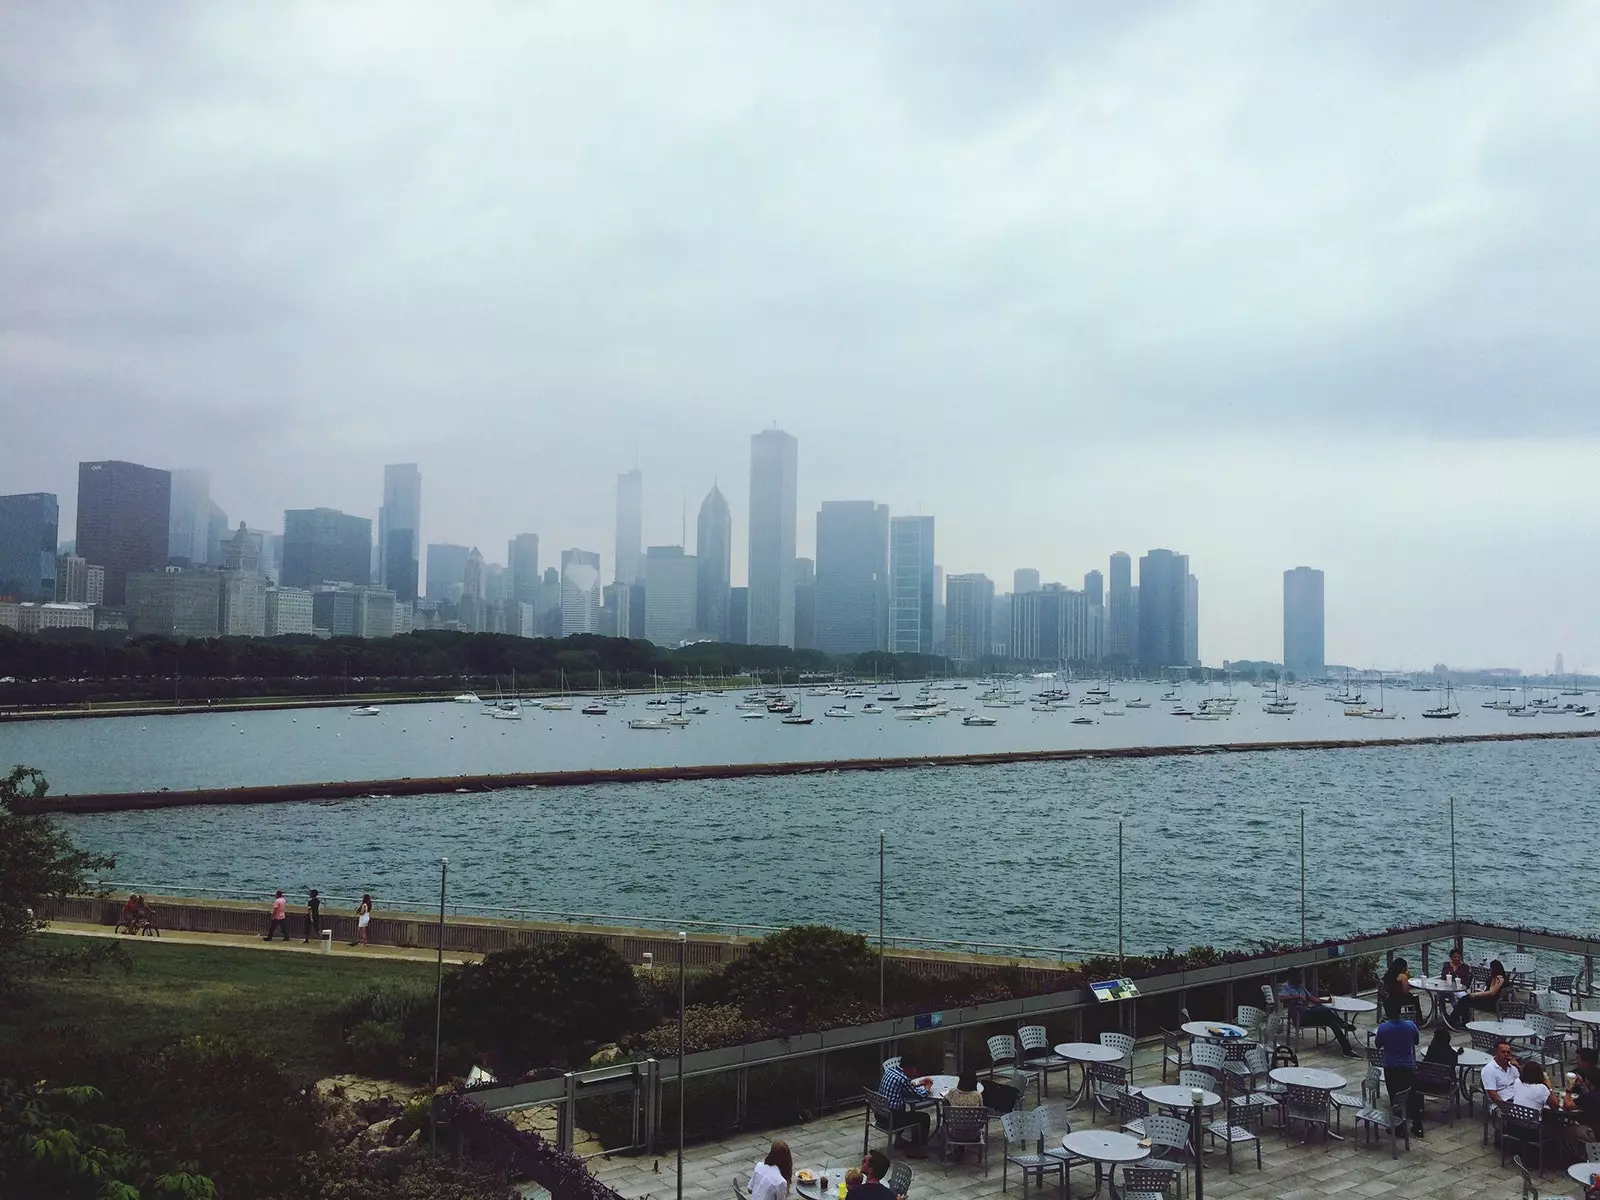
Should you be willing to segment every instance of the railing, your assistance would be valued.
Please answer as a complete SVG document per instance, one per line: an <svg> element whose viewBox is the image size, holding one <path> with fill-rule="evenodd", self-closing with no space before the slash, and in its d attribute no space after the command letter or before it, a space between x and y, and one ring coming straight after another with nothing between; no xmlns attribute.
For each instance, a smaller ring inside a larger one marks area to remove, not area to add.
<svg viewBox="0 0 1600 1200"><path fill-rule="evenodd" d="M946 1037L946 1069L960 1071L963 1051L962 1031L979 1027L1039 1022L1050 1016L1072 1015L1074 1040L1083 1040L1086 1014L1113 1011L1121 1028L1137 1038L1140 1002L1171 998L1186 1008L1188 991L1223 987L1223 1017L1235 1010L1234 988L1240 981L1269 979L1297 966L1308 970L1313 986L1319 967L1365 955L1393 955L1419 946L1421 974L1428 971L1433 945L1463 940L1551 951L1583 960L1581 972L1593 983L1595 957L1600 956L1600 938L1540 932L1462 920L1448 921L1394 933L1353 937L1333 945L1268 954L1220 965L1137 980L1139 1000L1103 1005L1084 989L998 1001L951 1011L918 1015L687 1054L682 1061L683 1083L731 1074L736 1077L732 1118L726 1127L737 1128L746 1116L749 1071L784 1063L814 1062L817 1091L815 1111L861 1102L858 1092L829 1103L826 1096L827 1055L876 1046L891 1054L899 1041L939 1033ZM469 1096L493 1112L559 1105L560 1149L571 1151L579 1096L633 1092L634 1145L660 1146L663 1091L679 1079L676 1059L648 1061L627 1072L615 1066L541 1081L476 1089Z"/></svg>

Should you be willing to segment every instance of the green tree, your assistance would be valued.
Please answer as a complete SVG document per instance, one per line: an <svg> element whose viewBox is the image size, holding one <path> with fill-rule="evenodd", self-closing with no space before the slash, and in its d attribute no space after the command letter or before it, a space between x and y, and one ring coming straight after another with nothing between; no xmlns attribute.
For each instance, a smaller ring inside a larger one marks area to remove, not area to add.
<svg viewBox="0 0 1600 1200"><path fill-rule="evenodd" d="M783 1027L812 1028L860 1016L862 1005L876 1001L877 957L863 936L820 925L793 926L755 942L746 957L729 965L724 976L729 995L747 1016L766 1020Z"/></svg>
<svg viewBox="0 0 1600 1200"><path fill-rule="evenodd" d="M89 874L115 867L114 859L78 850L67 835L46 816L22 811L28 801L45 796L49 784L38 770L18 765L0 783L0 995L13 990L27 974L100 960L120 954L116 946L103 946L74 951L46 947L38 936L45 925L41 912L44 901L89 890Z"/></svg>

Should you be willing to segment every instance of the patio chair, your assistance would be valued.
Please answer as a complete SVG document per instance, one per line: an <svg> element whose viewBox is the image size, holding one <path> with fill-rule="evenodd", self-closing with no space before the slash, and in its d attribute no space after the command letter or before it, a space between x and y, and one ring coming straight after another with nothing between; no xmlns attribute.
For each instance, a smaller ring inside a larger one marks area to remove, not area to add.
<svg viewBox="0 0 1600 1200"><path fill-rule="evenodd" d="M1522 1161L1520 1155L1514 1155L1512 1160L1519 1174L1522 1184L1521 1200L1567 1200L1562 1195L1553 1193L1542 1193L1537 1186L1530 1173ZM1584 1192L1586 1196L1591 1192L1587 1187Z"/></svg>
<svg viewBox="0 0 1600 1200"><path fill-rule="evenodd" d="M1222 1080L1226 1083L1232 1082L1240 1093L1253 1092L1258 1076L1264 1076L1271 1067L1267 1049L1260 1044L1241 1046L1242 1053L1236 1058L1228 1057L1222 1066Z"/></svg>
<svg viewBox="0 0 1600 1200"><path fill-rule="evenodd" d="M1536 986L1536 960L1533 954L1522 952L1507 954L1504 964L1511 977L1511 982L1520 987L1531 989Z"/></svg>
<svg viewBox="0 0 1600 1200"><path fill-rule="evenodd" d="M1551 1077L1559 1081L1566 1074L1565 1063L1568 1044L1565 1035L1554 1031L1553 1026L1545 1026L1550 1031L1540 1035L1532 1048L1522 1052L1520 1057L1525 1061L1530 1060L1540 1063Z"/></svg>
<svg viewBox="0 0 1600 1200"><path fill-rule="evenodd" d="M881 1065L883 1071L887 1071L891 1067L899 1068L902 1064L902 1056L894 1056L884 1059Z"/></svg>
<svg viewBox="0 0 1600 1200"><path fill-rule="evenodd" d="M1152 1113L1146 1120L1145 1139L1151 1143L1151 1159L1171 1163L1180 1175L1178 1192L1182 1193L1184 1189L1183 1182L1192 1159L1191 1128L1188 1120Z"/></svg>
<svg viewBox="0 0 1600 1200"><path fill-rule="evenodd" d="M891 1149L897 1129L916 1125L907 1110L893 1105L879 1092L870 1088L864 1088L863 1093L866 1106L863 1146L863 1156L870 1148L871 1134L874 1128L884 1131L887 1136L885 1149Z"/></svg>
<svg viewBox="0 0 1600 1200"><path fill-rule="evenodd" d="M1264 983L1260 985L1265 1010L1270 1013L1280 1011L1282 1007L1279 1003L1271 984Z"/></svg>
<svg viewBox="0 0 1600 1200"><path fill-rule="evenodd" d="M1336 1132L1342 1132L1342 1112L1346 1109L1352 1109L1358 1112L1366 1108L1379 1107L1382 1082L1382 1073L1380 1067L1369 1063L1367 1072L1360 1085L1359 1092L1336 1092L1331 1094L1330 1099L1334 1112Z"/></svg>
<svg viewBox="0 0 1600 1200"><path fill-rule="evenodd" d="M1414 1087L1423 1098L1424 1112L1428 1101L1433 1100L1440 1101L1447 1105L1449 1120L1452 1124L1459 1114L1460 1094L1456 1069L1448 1064L1423 1061L1418 1061Z"/></svg>
<svg viewBox="0 0 1600 1200"><path fill-rule="evenodd" d="M1222 1075L1226 1059L1226 1052L1222 1046L1214 1042L1196 1041L1191 1045L1189 1069L1201 1070L1218 1077Z"/></svg>
<svg viewBox="0 0 1600 1200"><path fill-rule="evenodd" d="M1180 1087L1191 1089L1198 1088L1202 1090L1221 1094L1224 1089L1215 1076L1206 1071L1191 1068L1180 1072L1178 1076L1178 1083Z"/></svg>
<svg viewBox="0 0 1600 1200"><path fill-rule="evenodd" d="M893 1163L887 1177L883 1181L884 1185L897 1197L907 1196L913 1177L912 1168L903 1161Z"/></svg>
<svg viewBox="0 0 1600 1200"><path fill-rule="evenodd" d="M1272 1067L1285 1066L1298 1066L1298 1056L1289 1041L1288 1013L1281 1009L1272 1013L1268 1019L1265 1043L1270 1049L1270 1063Z"/></svg>
<svg viewBox="0 0 1600 1200"><path fill-rule="evenodd" d="M1496 1018L1503 1021L1510 1020L1523 1020L1529 1012L1529 1007L1526 1002L1518 999L1503 999L1497 1002L1496 1011Z"/></svg>
<svg viewBox="0 0 1600 1200"><path fill-rule="evenodd" d="M1119 1111L1120 1099L1126 1092L1130 1084L1131 1074L1130 1069L1116 1062L1093 1062L1087 1065L1094 1104L1093 1113L1103 1112L1110 1116ZM1093 1118L1097 1124L1097 1115Z"/></svg>
<svg viewBox="0 0 1600 1200"><path fill-rule="evenodd" d="M1265 1024L1267 1016L1267 1011L1254 1006L1241 1004L1237 1006L1235 1024L1246 1030L1248 1035L1254 1039L1259 1039L1262 1035L1262 1029Z"/></svg>
<svg viewBox="0 0 1600 1200"><path fill-rule="evenodd" d="M1069 1071L1073 1061L1055 1053L1051 1044L1045 1027L1041 1025L1031 1025L1019 1028L1019 1037L1022 1054L1022 1063L1025 1068L1038 1072L1042 1080L1041 1089L1042 1096L1048 1096L1048 1083L1050 1074L1055 1071Z"/></svg>
<svg viewBox="0 0 1600 1200"><path fill-rule="evenodd" d="M1472 1048L1492 1054L1497 1043L1502 1040L1499 1035L1477 1030L1469 1031Z"/></svg>
<svg viewBox="0 0 1600 1200"><path fill-rule="evenodd" d="M1293 1125L1297 1122L1305 1127L1304 1141L1309 1135L1311 1130L1319 1126L1327 1133L1331 1124L1331 1104L1328 1091L1291 1084L1287 1088L1282 1104L1281 1114L1283 1130L1286 1136L1292 1131Z"/></svg>
<svg viewBox="0 0 1600 1200"><path fill-rule="evenodd" d="M1503 1168L1515 1142L1537 1151L1539 1173L1544 1174L1544 1152L1547 1145L1559 1146L1560 1138L1554 1122L1545 1122L1542 1111L1523 1106L1509 1103L1501 1105L1499 1118Z"/></svg>
<svg viewBox="0 0 1600 1200"><path fill-rule="evenodd" d="M1169 1200L1177 1194L1174 1190L1178 1182L1178 1172L1164 1167L1141 1164L1123 1167L1120 1194L1123 1200Z"/></svg>
<svg viewBox="0 0 1600 1200"><path fill-rule="evenodd" d="M1145 1137L1145 1120L1150 1114L1150 1102L1146 1096L1129 1093L1124 1093L1120 1101L1118 1114L1122 1130L1140 1138Z"/></svg>
<svg viewBox="0 0 1600 1200"><path fill-rule="evenodd" d="M1134 1038L1127 1034L1109 1032L1100 1034L1098 1039L1101 1045L1113 1049L1118 1050L1126 1064L1131 1068L1132 1064L1132 1055L1135 1043Z"/></svg>
<svg viewBox="0 0 1600 1200"><path fill-rule="evenodd" d="M1213 1148L1220 1139L1225 1145L1229 1175L1234 1171L1234 1145L1255 1142L1258 1169L1262 1168L1261 1134L1264 1127L1265 1109L1259 1105L1250 1103L1246 1097L1226 1100L1224 1119L1206 1124L1205 1131L1211 1138Z"/></svg>
<svg viewBox="0 0 1600 1200"><path fill-rule="evenodd" d="M1179 1071L1187 1066L1186 1047L1183 1033L1162 1027L1160 1031L1163 1044L1162 1071L1162 1082L1166 1083L1169 1064Z"/></svg>
<svg viewBox="0 0 1600 1200"><path fill-rule="evenodd" d="M733 1182L735 1196L735 1200L749 1200L749 1195L744 1183L736 1176Z"/></svg>
<svg viewBox="0 0 1600 1200"><path fill-rule="evenodd" d="M1008 1167L1015 1164L1022 1170L1024 1197L1028 1194L1029 1181L1036 1176L1042 1192L1046 1173L1056 1174L1063 1192L1067 1191L1068 1155L1046 1153L1043 1146L1043 1132L1046 1124L1041 1107L1030 1112L1016 1111L1002 1115L1003 1154L1002 1193L1008 1189Z"/></svg>
<svg viewBox="0 0 1600 1200"><path fill-rule="evenodd" d="M1398 1158L1398 1143L1403 1139L1409 1152L1410 1124L1408 1113L1409 1091L1403 1090L1391 1097L1387 1105L1374 1105L1361 1109L1356 1116L1356 1128L1359 1132L1365 1125L1366 1135L1365 1142L1370 1145L1375 1137L1387 1132L1390 1136L1392 1158Z"/></svg>
<svg viewBox="0 0 1600 1200"><path fill-rule="evenodd" d="M1010 1035L997 1035L987 1039L987 1047L992 1061L987 1076L1009 1084L1025 1095L1029 1086L1041 1087L1040 1073L1023 1068L1016 1039Z"/></svg>
<svg viewBox="0 0 1600 1200"><path fill-rule="evenodd" d="M983 1163L985 1178L988 1170L987 1153L990 1113L984 1107L952 1106L946 1110L942 1124L943 1136L941 1142L940 1157L948 1176L949 1164L956 1149L976 1151Z"/></svg>

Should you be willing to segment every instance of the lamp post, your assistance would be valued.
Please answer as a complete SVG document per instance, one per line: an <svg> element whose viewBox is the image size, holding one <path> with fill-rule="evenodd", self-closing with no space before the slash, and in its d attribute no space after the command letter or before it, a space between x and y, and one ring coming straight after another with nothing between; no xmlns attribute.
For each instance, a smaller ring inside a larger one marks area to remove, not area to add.
<svg viewBox="0 0 1600 1200"><path fill-rule="evenodd" d="M879 928L878 932L879 952L879 974L880 994L879 999L880 1011L885 1005L885 973L884 960L885 938L885 832L880 829L879 864Z"/></svg>
<svg viewBox="0 0 1600 1200"><path fill-rule="evenodd" d="M1123 919L1124 903L1123 880L1123 844L1124 820L1119 818L1118 825L1117 864L1117 920L1118 960L1119 977L1124 973L1124 940Z"/></svg>
<svg viewBox="0 0 1600 1200"><path fill-rule="evenodd" d="M1191 1128L1191 1143L1195 1149L1194 1158L1194 1200L1204 1200L1203 1161L1204 1156L1200 1149L1203 1129L1201 1107L1197 1092L1193 1097L1190 1120Z"/></svg>
<svg viewBox="0 0 1600 1200"><path fill-rule="evenodd" d="M1305 844L1305 807L1301 805L1299 814L1300 868L1300 946L1304 947L1306 943L1306 904L1305 893L1306 871Z"/></svg>
<svg viewBox="0 0 1600 1200"><path fill-rule="evenodd" d="M686 1099L684 1089L686 967L686 931L678 931L678 937L680 946L679 967L680 1003L677 1072L678 1128L676 1174L676 1188L677 1200L683 1200L683 1161Z"/></svg>
<svg viewBox="0 0 1600 1200"><path fill-rule="evenodd" d="M1452 920L1457 923L1456 936L1457 943L1461 941L1457 900L1456 853L1456 844L1454 810L1454 799L1452 794L1449 799L1450 845Z"/></svg>
<svg viewBox="0 0 1600 1200"><path fill-rule="evenodd" d="M439 1085L441 1034L442 1030L442 969L448 858L440 857L441 876L439 917L436 939L437 946L436 967L436 1018L432 1084L433 1093L437 1093ZM437 1145L436 1123L430 1119L430 1138L435 1149Z"/></svg>

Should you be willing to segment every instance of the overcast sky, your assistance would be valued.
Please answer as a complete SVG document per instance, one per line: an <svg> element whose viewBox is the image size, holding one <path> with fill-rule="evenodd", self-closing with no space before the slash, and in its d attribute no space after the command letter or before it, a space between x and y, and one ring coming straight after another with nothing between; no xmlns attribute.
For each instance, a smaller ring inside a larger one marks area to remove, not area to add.
<svg viewBox="0 0 1600 1200"><path fill-rule="evenodd" d="M938 3L386 3L5 4L0 22L0 491L55 490L71 537L76 461L110 457L215 470L214 494L233 519L278 529L283 507L329 505L376 517L384 462L418 460L424 474L424 540L477 543L498 560L511 533L538 532L546 564L566 545L598 549L611 576L615 474L637 460L645 474L647 543L673 542L715 477L735 514L735 581L743 581L749 434L774 421L799 438L800 553L811 554L818 502L865 497L936 517L937 561L1009 582L1020 564L1075 584L1114 550L1183 549L1201 581L1204 660L1281 656L1281 570L1304 562L1327 570L1328 658L1363 665L1493 664L1600 669L1600 10L1594 3Z"/></svg>

